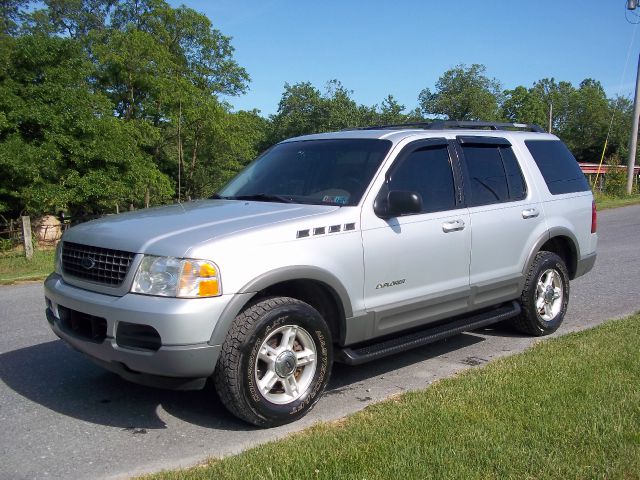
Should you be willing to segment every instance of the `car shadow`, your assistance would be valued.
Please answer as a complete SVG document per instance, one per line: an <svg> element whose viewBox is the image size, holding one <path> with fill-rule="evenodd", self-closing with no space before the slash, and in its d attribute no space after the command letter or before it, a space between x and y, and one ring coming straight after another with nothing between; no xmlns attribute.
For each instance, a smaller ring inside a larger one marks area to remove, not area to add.
<svg viewBox="0 0 640 480"><path fill-rule="evenodd" d="M501 322L484 327L475 331L478 333L488 336L493 336L509 338L530 338L531 336L518 331L512 324L510 320L506 320Z"/></svg>
<svg viewBox="0 0 640 480"><path fill-rule="evenodd" d="M157 412L160 406L168 413L185 421L203 427L227 430L252 430L253 428L229 414L211 387L198 391L177 391L157 389L131 383L95 365L81 354L69 348L61 340L56 340L0 354L0 379L10 388L23 397L58 413L92 423L120 428L137 433L144 429L163 429L168 427Z"/></svg>
<svg viewBox="0 0 640 480"><path fill-rule="evenodd" d="M81 354L68 347L59 339L0 354L0 379L12 390L23 397L44 407L63 415L96 424L119 428L136 433L168 427L158 413L160 407L169 414L184 421L201 427L232 431L250 431L256 429L228 413L210 384L200 391L177 391L157 389L131 383L95 365ZM455 337L355 367L335 363L330 384L325 395L330 396L350 386L413 364L483 341L482 337L471 334L462 334Z"/></svg>
<svg viewBox="0 0 640 480"><path fill-rule="evenodd" d="M344 389L372 378L384 375L408 366L441 356L456 350L482 342L483 338L468 332L443 340L386 357L358 366L351 366L335 362L329 387L325 395L330 395L340 392Z"/></svg>

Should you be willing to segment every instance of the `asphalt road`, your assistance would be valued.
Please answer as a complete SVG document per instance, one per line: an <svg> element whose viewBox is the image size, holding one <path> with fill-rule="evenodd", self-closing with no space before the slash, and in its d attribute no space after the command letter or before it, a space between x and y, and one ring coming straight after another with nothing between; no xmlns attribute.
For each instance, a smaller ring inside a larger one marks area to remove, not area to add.
<svg viewBox="0 0 640 480"><path fill-rule="evenodd" d="M211 456L227 455L304 428L315 422L337 419L396 393L426 387L435 380L529 347L536 340L515 334L505 327L481 330L358 367L336 365L330 388L310 415L295 424L268 430L253 429L227 413L212 390L196 392L170 392L133 385L97 367L67 347L52 334L45 319L41 284L0 287L0 479L39 478L124 478L135 474L195 464ZM599 217L600 243L596 268L588 275L573 282L568 316L557 335L594 326L606 319L620 317L640 310L640 205L602 212Z"/></svg>

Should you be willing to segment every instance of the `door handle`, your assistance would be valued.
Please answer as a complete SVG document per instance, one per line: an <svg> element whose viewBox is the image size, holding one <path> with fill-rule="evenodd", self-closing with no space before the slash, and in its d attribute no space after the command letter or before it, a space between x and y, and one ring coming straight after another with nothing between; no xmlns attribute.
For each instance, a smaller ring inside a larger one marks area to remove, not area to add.
<svg viewBox="0 0 640 480"><path fill-rule="evenodd" d="M460 231L464 229L465 225L464 221L460 220L456 220L454 221L442 223L444 224L442 226L443 232L448 233L456 231Z"/></svg>
<svg viewBox="0 0 640 480"><path fill-rule="evenodd" d="M539 211L535 208L530 208L532 209L527 209L522 211L522 215L523 219L535 218L539 215Z"/></svg>

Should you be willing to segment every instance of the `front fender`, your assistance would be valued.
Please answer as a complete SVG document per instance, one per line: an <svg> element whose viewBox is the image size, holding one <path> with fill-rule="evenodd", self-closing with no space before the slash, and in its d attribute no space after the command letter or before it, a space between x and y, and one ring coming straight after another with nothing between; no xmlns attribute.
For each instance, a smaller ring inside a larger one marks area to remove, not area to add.
<svg viewBox="0 0 640 480"><path fill-rule="evenodd" d="M278 283L295 280L314 280L322 283L334 291L342 306L343 311L346 318L353 317L353 308L347 290L338 278L325 270L314 266L300 265L293 265L275 269L257 277L246 284L236 293L216 323L209 344L214 345L221 345L224 341L234 319L241 312L244 307L258 292Z"/></svg>

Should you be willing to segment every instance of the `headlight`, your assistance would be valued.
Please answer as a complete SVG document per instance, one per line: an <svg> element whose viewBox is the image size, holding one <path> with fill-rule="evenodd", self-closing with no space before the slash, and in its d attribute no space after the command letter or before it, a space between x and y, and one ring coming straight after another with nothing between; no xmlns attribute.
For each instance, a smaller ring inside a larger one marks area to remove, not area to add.
<svg viewBox="0 0 640 480"><path fill-rule="evenodd" d="M218 268L214 263L206 260L184 259L169 257L145 256L138 269L130 292L142 294L171 297L194 298L218 296L222 293Z"/></svg>
<svg viewBox="0 0 640 480"><path fill-rule="evenodd" d="M60 275L62 275L62 252L63 242L60 240L57 245L56 248L54 260L54 272Z"/></svg>

